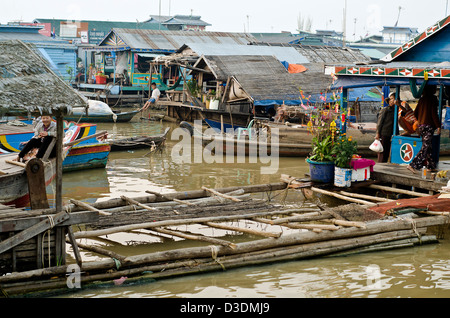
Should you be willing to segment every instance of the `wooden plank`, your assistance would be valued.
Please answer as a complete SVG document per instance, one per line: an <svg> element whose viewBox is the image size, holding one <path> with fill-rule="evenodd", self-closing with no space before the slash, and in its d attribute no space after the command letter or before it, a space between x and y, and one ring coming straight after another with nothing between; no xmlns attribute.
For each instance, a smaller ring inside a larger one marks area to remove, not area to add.
<svg viewBox="0 0 450 318"><path fill-rule="evenodd" d="M17 231L21 231L29 228L43 221L48 220L48 215L41 215L20 219L16 219L0 220L0 233L5 232ZM84 211L80 212L70 212L70 218L61 223L60 226L66 226L76 224L94 223L98 221L98 213L90 211Z"/></svg>
<svg viewBox="0 0 450 318"><path fill-rule="evenodd" d="M53 216L48 216L48 218L33 226L27 229L26 229L12 237L4 241L0 242L0 254L39 234L61 223L70 218L69 214L65 212L61 212Z"/></svg>
<svg viewBox="0 0 450 318"><path fill-rule="evenodd" d="M49 208L47 197L46 189L45 170L44 164L42 160L38 158L33 158L28 161L26 165L26 173L28 184L28 190L30 199L30 203L31 209L44 209Z"/></svg>

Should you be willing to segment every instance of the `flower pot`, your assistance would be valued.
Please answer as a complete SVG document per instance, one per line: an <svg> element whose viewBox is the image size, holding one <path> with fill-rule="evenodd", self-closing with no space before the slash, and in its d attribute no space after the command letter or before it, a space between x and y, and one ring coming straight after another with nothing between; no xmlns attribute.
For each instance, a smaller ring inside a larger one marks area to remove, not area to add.
<svg viewBox="0 0 450 318"><path fill-rule="evenodd" d="M310 171L310 175L311 181L315 182L328 183L332 183L334 179L334 166L335 168L334 162L318 162L307 159L307 163L309 163Z"/></svg>
<svg viewBox="0 0 450 318"><path fill-rule="evenodd" d="M338 187L350 187L351 185L352 173L352 169L345 168L335 167L334 176L334 185Z"/></svg>
<svg viewBox="0 0 450 318"><path fill-rule="evenodd" d="M210 104L209 109L216 110L218 110L219 102L219 100L215 100L211 99L210 102Z"/></svg>
<svg viewBox="0 0 450 318"><path fill-rule="evenodd" d="M99 76L95 76L96 80L96 83L99 84L106 84L107 80L106 81L106 76L105 76L97 75Z"/></svg>

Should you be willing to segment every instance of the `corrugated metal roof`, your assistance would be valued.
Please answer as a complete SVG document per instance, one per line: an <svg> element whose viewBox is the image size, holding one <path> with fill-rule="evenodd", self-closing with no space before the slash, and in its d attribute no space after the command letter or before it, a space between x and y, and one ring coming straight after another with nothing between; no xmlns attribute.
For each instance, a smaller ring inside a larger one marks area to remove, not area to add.
<svg viewBox="0 0 450 318"><path fill-rule="evenodd" d="M167 30L167 28L157 22L133 22L111 21L85 20L79 20L78 22L84 23L88 23L89 30L93 30L107 32L114 28L121 28L140 29L163 30ZM69 22L65 19L45 19L39 18L34 20L35 22L42 23L51 23L53 31L53 27L56 34L60 34L60 26L61 22Z"/></svg>
<svg viewBox="0 0 450 318"><path fill-rule="evenodd" d="M254 45L219 44L211 43L191 43L184 43L191 49L200 56L203 55L213 55L217 56L226 55L234 55L247 56L251 55L274 56L280 61L285 61L291 64L301 64L309 62L307 58L291 47L258 46Z"/></svg>
<svg viewBox="0 0 450 318"><path fill-rule="evenodd" d="M171 50L175 51L177 50L186 43L206 43L229 44L236 44L243 45L254 41L253 36L247 34L241 33L214 32L204 31L170 31L148 30L125 29L119 28L115 28L110 32L115 32L130 48L135 49Z"/></svg>

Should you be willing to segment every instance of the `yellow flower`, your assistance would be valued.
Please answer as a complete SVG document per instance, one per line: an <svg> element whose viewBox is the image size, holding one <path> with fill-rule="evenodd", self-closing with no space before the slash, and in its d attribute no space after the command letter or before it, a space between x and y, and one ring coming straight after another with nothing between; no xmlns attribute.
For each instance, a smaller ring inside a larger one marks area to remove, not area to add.
<svg viewBox="0 0 450 318"><path fill-rule="evenodd" d="M348 141L352 141L352 137L351 135L348 139Z"/></svg>

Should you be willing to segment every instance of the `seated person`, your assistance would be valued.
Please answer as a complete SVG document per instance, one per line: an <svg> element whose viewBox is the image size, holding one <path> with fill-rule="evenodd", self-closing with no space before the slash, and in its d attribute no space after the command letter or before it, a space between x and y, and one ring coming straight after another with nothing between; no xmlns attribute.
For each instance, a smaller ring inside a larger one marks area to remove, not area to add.
<svg viewBox="0 0 450 318"><path fill-rule="evenodd" d="M35 148L39 148L36 155L36 158L42 158L44 155L53 138L56 138L56 123L51 120L53 119L49 116L42 116L40 121L36 125L34 130L36 134L27 142L25 146L20 152L18 156L14 161L24 161L27 154ZM56 147L54 147L51 152L50 157L56 157ZM31 159L30 157L26 160Z"/></svg>
<svg viewBox="0 0 450 318"><path fill-rule="evenodd" d="M288 118L286 106L284 103L278 107L277 110L275 118L275 122L278 123L280 122L284 124L285 120Z"/></svg>
<svg viewBox="0 0 450 318"><path fill-rule="evenodd" d="M147 109L151 104L156 104L156 101L157 103L159 99L161 94L160 90L158 89L155 83L152 83L151 85L152 93L151 97L144 105L141 109L141 111L143 111Z"/></svg>

